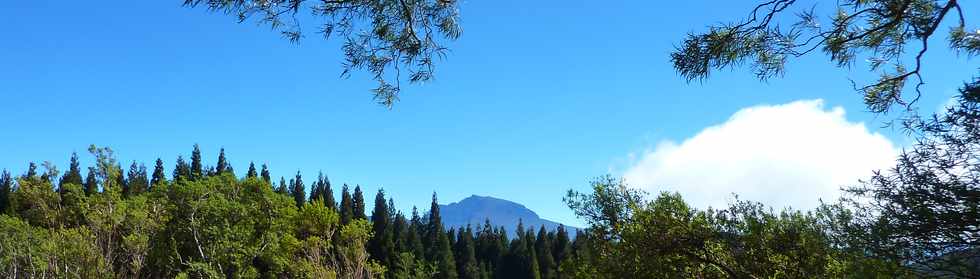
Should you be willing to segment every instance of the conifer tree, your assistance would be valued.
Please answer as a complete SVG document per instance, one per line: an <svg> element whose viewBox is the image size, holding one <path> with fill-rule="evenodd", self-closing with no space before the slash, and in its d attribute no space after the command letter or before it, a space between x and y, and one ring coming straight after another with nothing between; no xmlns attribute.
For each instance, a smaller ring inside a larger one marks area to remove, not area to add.
<svg viewBox="0 0 980 279"><path fill-rule="evenodd" d="M480 279L480 269L476 258L475 247L472 228L467 225L466 229L461 228L458 233L457 242L454 249L455 251L455 259L457 263L457 271L460 279Z"/></svg>
<svg viewBox="0 0 980 279"><path fill-rule="evenodd" d="M204 176L204 171L202 163L201 152L198 144L195 144L192 151L190 169L191 174L190 179L193 180L198 180Z"/></svg>
<svg viewBox="0 0 980 279"><path fill-rule="evenodd" d="M342 194L340 206L340 216L341 224L344 225L349 224L354 218L354 207L352 198L348 188L348 184L344 184L342 188Z"/></svg>
<svg viewBox="0 0 980 279"><path fill-rule="evenodd" d="M82 185L83 179L80 170L80 164L78 158L77 153L73 152L70 158L69 168L62 177L59 182L59 192L63 193L62 185L69 184Z"/></svg>
<svg viewBox="0 0 980 279"><path fill-rule="evenodd" d="M564 225L560 223L556 230L554 244L552 248L553 252L552 252L555 262L559 267L563 263L570 253L571 251L571 245L568 233ZM558 277L562 277L560 272Z"/></svg>
<svg viewBox="0 0 980 279"><path fill-rule="evenodd" d="M223 147L220 150L215 169L215 173L216 175L220 175L230 170L229 167L225 154L225 151Z"/></svg>
<svg viewBox="0 0 980 279"><path fill-rule="evenodd" d="M145 192L149 189L149 181L147 178L147 170L145 166L141 164L139 165L134 161L131 165L129 170L127 174L127 181L129 193L124 192L124 195L130 195L139 194Z"/></svg>
<svg viewBox="0 0 980 279"><path fill-rule="evenodd" d="M321 194L323 197L325 206L337 212L337 203L332 190L331 184L328 177L324 176L323 184L321 182L322 190Z"/></svg>
<svg viewBox="0 0 980 279"><path fill-rule="evenodd" d="M262 178L267 184L272 185L271 176L271 175L266 164L264 164L262 165L261 176Z"/></svg>
<svg viewBox="0 0 980 279"><path fill-rule="evenodd" d="M294 200L298 208L302 207L306 200L306 195L305 186L302 180L301 174L298 170L295 177L296 178L291 180L291 185L290 193Z"/></svg>
<svg viewBox="0 0 980 279"><path fill-rule="evenodd" d="M124 194L133 192L130 187L131 186L127 180L123 169L120 164L116 164L114 173L115 175L115 184L116 189L120 190L124 195L124 197L128 197L128 194ZM105 189L102 190L105 191Z"/></svg>
<svg viewBox="0 0 980 279"><path fill-rule="evenodd" d="M181 179L186 180L192 180L192 175L191 166L187 164L187 162L181 157L183 156L178 156L176 164L173 173L173 180L175 183Z"/></svg>
<svg viewBox="0 0 980 279"><path fill-rule="evenodd" d="M254 164L254 162L250 162L248 172L247 170L246 178L257 178L258 176L258 174Z"/></svg>
<svg viewBox="0 0 980 279"><path fill-rule="evenodd" d="M13 180L11 176L10 172L5 169L0 173L0 214L6 213L7 209L10 205L10 195L13 189Z"/></svg>
<svg viewBox="0 0 980 279"><path fill-rule="evenodd" d="M373 236L369 241L368 246L368 250L372 259L384 264L391 264L391 258L394 254L393 245L393 232L390 226L391 219L389 209L385 197L383 189L379 189L378 193L376 194L374 206L371 217L372 224Z"/></svg>
<svg viewBox="0 0 980 279"><path fill-rule="evenodd" d="M322 202L323 200L323 183L324 177L322 172L323 171L319 172L316 180L310 185L311 191L309 196L309 200L312 201L318 200Z"/></svg>
<svg viewBox="0 0 980 279"><path fill-rule="evenodd" d="M363 197L363 193L359 185L356 185L354 190L352 203L353 207L353 214L354 219L360 219L365 220L367 219L366 214L365 202Z"/></svg>
<svg viewBox="0 0 980 279"><path fill-rule="evenodd" d="M284 178L285 177L280 177L280 181L278 187L276 188L276 192L283 195L288 195L289 193L289 189Z"/></svg>
<svg viewBox="0 0 980 279"><path fill-rule="evenodd" d="M458 278L457 269L453 254L452 247L448 235L440 227L435 234L438 238L433 248L434 252L434 260L437 265L437 273L435 278L442 279L454 279Z"/></svg>
<svg viewBox="0 0 980 279"><path fill-rule="evenodd" d="M84 187L84 191L86 195L92 195L97 192L98 188L98 181L96 176L97 170L93 167L88 167L88 173L85 180Z"/></svg>
<svg viewBox="0 0 980 279"><path fill-rule="evenodd" d="M544 226L542 224L538 232L537 238L534 244L541 278L544 279L551 279L557 277L557 264L552 254L552 250L550 240L548 233Z"/></svg>
<svg viewBox="0 0 980 279"><path fill-rule="evenodd" d="M433 192L428 219L425 230L425 238L423 241L424 246L428 248L427 255L427 259L431 261L438 261L439 257L437 256L438 250L437 246L440 239L440 235L444 233L444 228L442 224L439 205L438 204L437 196L435 192Z"/></svg>
<svg viewBox="0 0 980 279"><path fill-rule="evenodd" d="M165 176L164 163L162 159L158 158L155 163L154 169L150 183L150 185L154 187L168 183Z"/></svg>
<svg viewBox="0 0 980 279"><path fill-rule="evenodd" d="M406 244L409 248L411 253L419 259L424 259L426 256L426 251L423 242L423 235L424 225L416 207L413 206L411 219L406 237Z"/></svg>
<svg viewBox="0 0 980 279"><path fill-rule="evenodd" d="M30 162L29 165L28 170L24 176L26 178L33 178L37 177L37 166L34 162Z"/></svg>

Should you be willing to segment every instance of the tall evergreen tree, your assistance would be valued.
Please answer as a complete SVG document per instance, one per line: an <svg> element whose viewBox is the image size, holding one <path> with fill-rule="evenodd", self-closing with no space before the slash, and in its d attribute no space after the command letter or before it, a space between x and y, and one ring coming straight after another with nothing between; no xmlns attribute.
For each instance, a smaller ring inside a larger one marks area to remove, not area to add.
<svg viewBox="0 0 980 279"><path fill-rule="evenodd" d="M194 144L193 151L192 150L190 169L191 174L190 179L195 180L202 178L204 175L204 171L202 163L201 152L198 144Z"/></svg>
<svg viewBox="0 0 980 279"><path fill-rule="evenodd" d="M371 216L373 236L369 241L367 247L372 259L386 265L390 265L394 254L394 240L393 229L391 226L392 219L385 197L383 189L379 189L378 193L376 194L374 208Z"/></svg>
<svg viewBox="0 0 980 279"><path fill-rule="evenodd" d="M254 178L258 177L258 174L254 164L254 162L250 162L248 171L247 172L246 177L249 178Z"/></svg>
<svg viewBox="0 0 980 279"><path fill-rule="evenodd" d="M427 259L431 261L438 261L437 253L439 252L437 246L440 239L440 235L444 233L444 228L442 222L436 193L433 192L427 223L425 230L425 238L422 243L429 249L427 252Z"/></svg>
<svg viewBox="0 0 980 279"><path fill-rule="evenodd" d="M178 156L175 167L173 173L173 180L175 183L181 179L188 180L192 179L192 175L191 166L181 157L183 156Z"/></svg>
<svg viewBox="0 0 980 279"><path fill-rule="evenodd" d="M262 179L267 183L272 186L271 175L266 164L263 164L262 166L261 175Z"/></svg>
<svg viewBox="0 0 980 279"><path fill-rule="evenodd" d="M568 233L564 225L560 223L555 234L556 234L552 249L553 250L552 254L556 264L559 266L564 262L571 252L571 245ZM558 273L559 277L563 277L561 273Z"/></svg>
<svg viewBox="0 0 980 279"><path fill-rule="evenodd" d="M280 181L278 186L275 191L280 194L284 195L288 195L289 193L289 187L288 187L284 178L285 177L280 177Z"/></svg>
<svg viewBox="0 0 980 279"><path fill-rule="evenodd" d="M63 195L62 185L69 184L73 184L81 186L83 182L83 179L80 170L80 166L79 159L77 153L73 152L70 158L69 168L62 177L59 182L59 190Z"/></svg>
<svg viewBox="0 0 980 279"><path fill-rule="evenodd" d="M115 167L115 187L123 193L125 198L129 195L124 193L131 193L132 191L130 187L131 186L127 180L125 174L125 172L121 166L121 164L117 164Z"/></svg>
<svg viewBox="0 0 980 279"><path fill-rule="evenodd" d="M363 194L359 185L357 185L354 190L353 197L353 214L354 219L360 219L365 220L367 219L366 214L366 207L364 199Z"/></svg>
<svg viewBox="0 0 980 279"><path fill-rule="evenodd" d="M223 147L220 150L216 165L215 170L216 175L220 175L230 170L229 167L225 154L225 151Z"/></svg>
<svg viewBox="0 0 980 279"><path fill-rule="evenodd" d="M24 176L26 178L33 178L37 177L37 166L34 162L30 162L29 165L28 170Z"/></svg>
<svg viewBox="0 0 980 279"><path fill-rule="evenodd" d="M96 176L97 170L93 167L88 167L88 173L85 180L84 185L84 191L86 195L92 195L98 191L98 181Z"/></svg>
<svg viewBox="0 0 980 279"><path fill-rule="evenodd" d="M454 250L455 250L455 257L459 278L464 279L477 279L481 278L479 264L476 258L474 239L472 228L468 226L464 229L460 228Z"/></svg>
<svg viewBox="0 0 980 279"><path fill-rule="evenodd" d="M433 247L434 253L434 260L436 264L436 269L437 273L435 278L440 279L454 279L458 278L457 269L449 236L440 228L435 234L437 235L438 239Z"/></svg>
<svg viewBox="0 0 980 279"><path fill-rule="evenodd" d="M129 193L124 192L124 195L130 195L139 194L145 192L149 189L149 181L147 178L147 170L145 166L141 164L139 165L134 161L131 165L129 170L127 174L127 181Z"/></svg>
<svg viewBox="0 0 980 279"><path fill-rule="evenodd" d="M10 172L5 169L0 173L0 214L6 213L7 209L10 205L10 195L13 190L13 180L11 176Z"/></svg>
<svg viewBox="0 0 980 279"><path fill-rule="evenodd" d="M291 185L290 193L294 200L298 208L302 208L303 204L305 204L306 200L306 195L305 186L299 171L297 171L295 178L291 181Z"/></svg>
<svg viewBox="0 0 980 279"><path fill-rule="evenodd" d="M349 224L354 218L354 207L353 200L349 191L348 185L344 184L342 188L341 200L340 207L340 216L341 224L344 225Z"/></svg>
<svg viewBox="0 0 980 279"><path fill-rule="evenodd" d="M317 179L310 185L311 192L310 190L309 200L311 201L320 200L322 203L323 197L323 183L324 177L322 171L318 173Z"/></svg>
<svg viewBox="0 0 980 279"><path fill-rule="evenodd" d="M337 203L335 198L333 194L334 193L332 189L331 184L328 177L324 175L324 179L322 185L321 185L323 189L321 194L324 200L324 204L329 208L337 212Z"/></svg>
<svg viewBox="0 0 980 279"><path fill-rule="evenodd" d="M427 256L423 241L423 232L425 228L417 208L413 206L411 219L409 224L409 228L406 234L406 238L405 242L408 247L409 251L419 259L423 259Z"/></svg>
<svg viewBox="0 0 980 279"><path fill-rule="evenodd" d="M150 183L154 187L160 185L166 184L167 182L165 175L164 164L163 159L158 158L155 163L154 169Z"/></svg>
<svg viewBox="0 0 980 279"><path fill-rule="evenodd" d="M543 279L550 279L557 278L557 265L552 253L551 240L546 229L542 224L538 232L537 238L534 244L535 252L537 256L537 260L539 267L540 277Z"/></svg>

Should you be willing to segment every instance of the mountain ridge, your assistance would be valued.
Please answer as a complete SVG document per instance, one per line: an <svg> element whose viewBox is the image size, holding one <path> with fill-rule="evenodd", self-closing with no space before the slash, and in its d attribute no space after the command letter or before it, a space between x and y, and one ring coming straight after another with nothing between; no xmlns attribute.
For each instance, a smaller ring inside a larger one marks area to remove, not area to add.
<svg viewBox="0 0 980 279"><path fill-rule="evenodd" d="M442 222L448 228L460 228L470 225L474 227L483 226L487 219L495 227L503 226L510 237L514 236L519 222L523 224L525 230L533 229L535 232L543 226L550 231L557 229L561 223L541 218L538 214L519 203L499 198L487 196L472 195L457 202L439 205ZM579 228L568 225L564 225L570 236L574 236Z"/></svg>

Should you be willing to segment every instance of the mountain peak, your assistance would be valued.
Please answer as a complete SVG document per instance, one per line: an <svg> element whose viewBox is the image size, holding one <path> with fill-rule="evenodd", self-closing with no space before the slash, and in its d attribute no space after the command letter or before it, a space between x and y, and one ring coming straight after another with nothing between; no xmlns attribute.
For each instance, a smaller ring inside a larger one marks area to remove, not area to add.
<svg viewBox="0 0 980 279"><path fill-rule="evenodd" d="M487 196L473 195L462 200L445 205L440 205L440 211L443 223L448 227L482 226L487 219L495 226L504 226L511 236L515 232L518 223L523 223L525 228L536 230L542 226L549 230L553 230L558 227L559 223L540 218L538 214L521 204L508 200ZM576 228L567 226L566 227L570 234L574 234Z"/></svg>

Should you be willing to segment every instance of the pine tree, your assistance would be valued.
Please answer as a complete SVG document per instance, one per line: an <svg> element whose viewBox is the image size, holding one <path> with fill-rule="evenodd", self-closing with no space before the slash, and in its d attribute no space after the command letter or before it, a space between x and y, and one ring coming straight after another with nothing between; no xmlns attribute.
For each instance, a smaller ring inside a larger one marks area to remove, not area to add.
<svg viewBox="0 0 980 279"><path fill-rule="evenodd" d="M192 152L190 169L191 173L190 180L198 180L204 176L204 171L201 159L201 152L198 144L195 144Z"/></svg>
<svg viewBox="0 0 980 279"><path fill-rule="evenodd" d="M454 247L455 253L455 259L457 263L457 271L460 279L480 279L480 270L478 262L476 258L475 247L472 228L467 225L466 229L460 229L457 238L457 242Z"/></svg>
<svg viewBox="0 0 980 279"><path fill-rule="evenodd" d="M150 184L153 187L164 185L168 182L165 176L164 163L162 159L158 158L155 163L155 165Z"/></svg>
<svg viewBox="0 0 980 279"><path fill-rule="evenodd" d="M86 195L92 195L96 193L98 189L98 181L96 176L97 170L93 167L88 167L88 173L85 180L84 185L84 191Z"/></svg>
<svg viewBox="0 0 980 279"><path fill-rule="evenodd" d="M333 191L328 177L324 175L324 180L321 186L322 186L323 190L321 194L324 200L324 204L329 208L337 212L337 203L333 194Z"/></svg>
<svg viewBox="0 0 980 279"><path fill-rule="evenodd" d="M405 242L410 252L420 260L425 258L426 254L423 242L423 235L424 225L416 207L413 206L411 219Z"/></svg>
<svg viewBox="0 0 980 279"><path fill-rule="evenodd" d="M348 188L348 184L344 184L342 188L341 200L340 207L340 216L341 224L344 225L349 224L354 218L354 208L353 201Z"/></svg>
<svg viewBox="0 0 980 279"><path fill-rule="evenodd" d="M568 256L571 252L571 244L569 238L568 232L563 224L559 224L555 234L556 234L552 249L553 250L552 254L556 264L560 267L564 261L568 258ZM558 276L559 278L563 277L559 271Z"/></svg>
<svg viewBox="0 0 980 279"><path fill-rule="evenodd" d="M551 240L548 236L548 232L543 225L539 229L536 241L534 244L536 253L539 266L540 276L543 279L552 279L557 277L557 265L552 253Z"/></svg>
<svg viewBox="0 0 980 279"><path fill-rule="evenodd" d="M302 208L303 204L305 204L306 200L306 195L305 186L302 180L301 173L297 171L295 179L291 180L291 185L290 194L293 198L298 208Z"/></svg>
<svg viewBox="0 0 980 279"><path fill-rule="evenodd" d="M363 197L363 193L359 185L356 185L354 190L353 199L353 214L354 219L360 219L365 220L367 219L366 214L365 202Z"/></svg>
<svg viewBox="0 0 980 279"><path fill-rule="evenodd" d="M319 172L316 180L310 185L311 191L309 196L309 200L312 201L318 200L322 202L323 200L323 183L324 177L322 172L323 171Z"/></svg>
<svg viewBox="0 0 980 279"><path fill-rule="evenodd" d="M131 185L129 183L126 179L125 173L120 163L115 166L116 171L115 172L115 182L114 186L118 188L115 188L120 191L124 194L124 197L128 197L127 192L130 193L133 191L130 188ZM102 190L105 191L105 189Z"/></svg>
<svg viewBox="0 0 980 279"><path fill-rule="evenodd" d="M229 167L225 154L225 151L223 147L220 150L215 169L215 173L216 175L220 175L230 170Z"/></svg>
<svg viewBox="0 0 980 279"><path fill-rule="evenodd" d="M62 177L59 182L59 192L63 194L63 189L64 185L68 184L72 184L82 186L83 180L80 170L80 164L78 158L77 153L73 152L70 158L70 163L69 168Z"/></svg>
<svg viewBox="0 0 980 279"><path fill-rule="evenodd" d="M0 173L0 214L3 214L7 212L7 209L10 205L10 195L13 190L13 180L11 176L10 172L5 169Z"/></svg>
<svg viewBox="0 0 980 279"><path fill-rule="evenodd" d="M280 181L278 186L275 191L280 194L284 195L288 195L289 193L289 189L284 178L285 177L280 177Z"/></svg>
<svg viewBox="0 0 980 279"><path fill-rule="evenodd" d="M124 192L124 195L134 195L139 194L145 192L149 189L149 182L147 178L147 171L145 165L139 165L134 161L131 165L129 170L127 174L127 183L129 192Z"/></svg>
<svg viewBox="0 0 980 279"><path fill-rule="evenodd" d="M192 179L192 175L191 166L187 164L187 162L181 157L183 156L178 156L176 164L173 173L173 180L175 183L181 180L188 180Z"/></svg>
<svg viewBox="0 0 980 279"><path fill-rule="evenodd" d="M427 259L431 261L438 261L439 259L437 256L438 250L437 246L439 241L440 235L444 233L444 228L442 224L439 205L438 204L437 196L435 192L433 192L431 204L425 232L426 237L423 241L424 246L428 247L429 251L427 251Z"/></svg>
<svg viewBox="0 0 980 279"><path fill-rule="evenodd" d="M272 185L271 177L270 173L266 164L264 164L262 165L261 176L262 178L267 184Z"/></svg>
<svg viewBox="0 0 980 279"><path fill-rule="evenodd" d="M434 254L434 260L437 265L437 272L435 278L442 279L453 279L458 278L457 270L450 241L448 235L441 228L435 233L439 239L435 241L436 245L433 246Z"/></svg>
<svg viewBox="0 0 980 279"><path fill-rule="evenodd" d="M23 176L26 178L33 178L37 177L37 166L34 162L30 162L29 165L27 173Z"/></svg>
<svg viewBox="0 0 980 279"><path fill-rule="evenodd" d="M254 164L254 162L250 162L248 172L247 170L246 178L254 178L258 177L258 174Z"/></svg>
<svg viewBox="0 0 980 279"><path fill-rule="evenodd" d="M371 216L373 236L368 243L368 251L372 259L384 264L389 265L394 254L393 245L393 232L390 226L391 218L388 206L385 199L384 190L380 188L375 199L374 208Z"/></svg>

